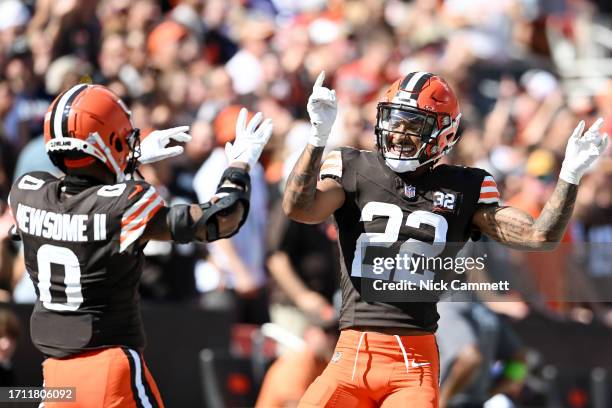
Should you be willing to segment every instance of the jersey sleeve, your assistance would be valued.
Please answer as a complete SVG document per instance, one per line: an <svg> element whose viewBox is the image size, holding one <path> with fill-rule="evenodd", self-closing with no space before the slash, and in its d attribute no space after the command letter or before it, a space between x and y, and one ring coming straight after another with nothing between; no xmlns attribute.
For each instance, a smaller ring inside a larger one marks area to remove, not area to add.
<svg viewBox="0 0 612 408"><path fill-rule="evenodd" d="M341 148L330 152L323 162L319 174L319 178L322 180L326 178L332 178L341 184L345 192L350 193L355 192L355 163L358 163L359 151L355 149L347 147L343 147Z"/></svg>
<svg viewBox="0 0 612 408"><path fill-rule="evenodd" d="M32 203L44 202L44 198L41 196L41 192L46 183L53 181L57 181L57 178L50 174L45 172L30 172L18 177L13 184L8 196L8 203L10 211L14 218L18 215L19 204L28 204L32 205Z"/></svg>
<svg viewBox="0 0 612 408"><path fill-rule="evenodd" d="M332 178L340 182L342 178L343 167L342 156L340 150L331 151L323 162L320 170L319 177L322 181L325 178Z"/></svg>
<svg viewBox="0 0 612 408"><path fill-rule="evenodd" d="M500 204L500 194L496 183L493 177L488 173L484 171L484 176L481 183L480 188L479 197L477 203L480 204Z"/></svg>
<svg viewBox="0 0 612 408"><path fill-rule="evenodd" d="M148 223L155 215L160 210L165 206L165 202L154 187L145 182L137 181L128 184L125 193L127 196L127 201L124 206L121 216L120 231L120 248L119 252L123 252L133 243L141 237Z"/></svg>

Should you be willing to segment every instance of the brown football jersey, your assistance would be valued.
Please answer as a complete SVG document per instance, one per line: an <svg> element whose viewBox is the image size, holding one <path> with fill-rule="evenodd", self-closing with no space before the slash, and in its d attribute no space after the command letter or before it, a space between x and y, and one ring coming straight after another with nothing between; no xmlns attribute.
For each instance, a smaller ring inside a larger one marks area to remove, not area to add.
<svg viewBox="0 0 612 408"><path fill-rule="evenodd" d="M332 177L340 182L346 194L344 204L333 214L338 228L341 257L341 278L342 304L340 322L340 329L363 326L395 328L415 328L432 332L436 330L438 317L436 303L439 294L436 290L408 291L375 291L374 281L383 282L401 282L438 281L448 277L440 275L450 271L430 270L427 266L412 270L401 265L416 257L453 258L473 233L472 216L480 204L496 204L500 199L494 179L485 171L480 169L446 165L439 165L420 176L412 178L402 177L387 167L378 152L361 151L350 148L342 148L329 154L321 168L320 178Z"/></svg>
<svg viewBox="0 0 612 408"><path fill-rule="evenodd" d="M143 181L128 181L114 185L101 185L90 187L72 196L62 194L62 180L44 172L32 172L22 176L13 185L9 199L12 212L16 220L16 231L22 238L26 268L34 284L38 298L31 319L31 336L36 347L48 356L64 357L92 349L117 345L138 349L144 347L145 341L138 303L138 286L144 260L143 245L139 240L149 221L165 204L153 186Z"/></svg>

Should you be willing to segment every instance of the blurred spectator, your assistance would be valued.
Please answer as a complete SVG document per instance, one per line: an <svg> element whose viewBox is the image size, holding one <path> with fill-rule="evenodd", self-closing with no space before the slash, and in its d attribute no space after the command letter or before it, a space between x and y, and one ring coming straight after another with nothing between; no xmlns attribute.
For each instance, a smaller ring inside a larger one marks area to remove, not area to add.
<svg viewBox="0 0 612 408"><path fill-rule="evenodd" d="M497 394L503 394L507 397L514 398L519 397L527 372L525 348L506 322L483 305L476 302L442 302L437 305L440 316L439 325L436 336L440 353L441 386L440 407L472 408L486 406L485 402Z"/></svg>
<svg viewBox="0 0 612 408"><path fill-rule="evenodd" d="M193 271L197 260L203 256L203 246L197 243L179 244L172 242L150 240L144 250L146 261L141 279L140 292L145 299L160 301L193 301L197 296ZM146 180L153 185L168 205L191 203L186 197L175 197L170 189L165 186L170 186L173 175L171 160L140 166L139 170Z"/></svg>
<svg viewBox="0 0 612 408"><path fill-rule="evenodd" d="M128 56L128 51L125 37L124 37L117 33L113 33L106 36L103 40L98 60L99 68L98 78L100 79L95 82L103 83L118 77L121 69L127 62Z"/></svg>
<svg viewBox="0 0 612 408"><path fill-rule="evenodd" d="M272 321L297 336L302 337L306 328L312 323L332 326L336 324L336 315L332 303L332 299L339 286L339 273L335 250L335 231L332 225L328 223L313 225L302 224L289 220L284 214L279 200L271 212L268 233L268 249L270 253L267 264L273 283L270 299L270 316Z"/></svg>
<svg viewBox="0 0 612 408"><path fill-rule="evenodd" d="M0 218L0 303L10 302L12 299L12 293L15 282L14 277L15 260L18 258L18 248L11 239L10 230L15 223L6 202L0 202L0 209L1 213Z"/></svg>
<svg viewBox="0 0 612 408"><path fill-rule="evenodd" d="M236 97L233 87L231 78L225 68L213 68L203 79L209 97L201 105L198 112L198 117L204 120L211 121L215 120L215 128L218 119L220 121L222 120L217 116L223 109L231 104Z"/></svg>
<svg viewBox="0 0 612 408"><path fill-rule="evenodd" d="M360 58L339 68L336 74L335 87L339 100L343 103L353 103L358 105L369 100L377 95L380 88L387 82L389 78L385 78L385 74L384 70L391 56L393 49L393 39L385 32L380 30L370 33L364 33L363 49Z"/></svg>
<svg viewBox="0 0 612 408"><path fill-rule="evenodd" d="M51 100L42 87L43 79L34 74L33 67L33 62L32 55L26 44L23 44L18 47L16 45L8 57L4 73L10 85L12 94L14 95L14 119L17 123L18 129L18 138L16 142L18 147L22 147L26 144L34 137L42 134L44 115ZM5 126L9 126L5 121Z"/></svg>
<svg viewBox="0 0 612 408"><path fill-rule="evenodd" d="M205 2L201 13L205 31L204 36L204 55L207 61L213 64L224 64L236 53L238 48L235 42L229 35L228 18L228 13L231 7L223 0L210 0Z"/></svg>
<svg viewBox="0 0 612 408"><path fill-rule="evenodd" d="M54 60L49 66L45 75L45 88L47 93L51 95L56 95L64 91L77 84L82 80L87 80L92 72L91 65L84 61L73 55L65 55Z"/></svg>
<svg viewBox="0 0 612 408"><path fill-rule="evenodd" d="M267 222L267 190L264 177L264 169L258 164L250 170L251 182L251 193L249 215L238 233L230 238L207 244L210 254L207 261L202 261L196 265L196 287L203 295L203 304L208 307L221 304L231 307L236 314L239 322L260 324L268 321L268 298L266 289L265 258L265 230ZM193 188L197 194L199 202L207 202L214 195L218 183L227 164L224 148L218 146L204 162L194 177ZM225 135L217 133L217 141L225 143L234 139L218 140ZM235 125L238 111L227 123Z"/></svg>
<svg viewBox="0 0 612 408"><path fill-rule="evenodd" d="M601 160L583 182L576 203L576 216L577 220L572 231L576 241L579 243L576 249L580 255L574 262L575 267L585 272L594 292L581 296L582 300L592 300L590 307L595 309L596 317L612 328L612 300L609 295L612 291L612 254L608 247L612 241L612 191L610 187L612 180L612 160L608 158ZM597 306L598 301L605 301L607 306Z"/></svg>
<svg viewBox="0 0 612 408"><path fill-rule="evenodd" d="M581 187L576 207L576 215L577 221L573 230L577 240L587 243L594 244L590 249L593 253L589 258L589 270L592 275L596 276L612 278L612 264L611 253L604 248L601 244L612 242L612 191L610 187L612 180L612 160L606 159L600 161L595 169L589 174Z"/></svg>
<svg viewBox="0 0 612 408"><path fill-rule="evenodd" d="M263 78L262 58L269 49L268 41L274 33L274 28L270 21L262 16L251 16L246 18L239 26L239 36L241 49L227 62L226 67L227 71L232 79L235 92L240 95L248 94L254 92L259 86Z"/></svg>
<svg viewBox="0 0 612 408"><path fill-rule="evenodd" d="M566 298L567 282L565 278L567 261L572 249L568 245L571 241L571 228L564 235L558 248L549 252L526 252L513 254L518 258L523 260L528 269L524 271L534 282L543 300L554 310L562 312L567 305L562 302ZM544 149L539 149L532 152L527 159L521 190L517 194L506 201L508 205L521 209L535 218L539 215L554 189L560 164L553 153Z"/></svg>
<svg viewBox="0 0 612 408"><path fill-rule="evenodd" d="M19 321L16 315L11 311L5 308L0 308L0 386L12 386L19 385L15 383L14 367L12 365L12 358L16 349L18 340L20 336L21 330Z"/></svg>
<svg viewBox="0 0 612 408"><path fill-rule="evenodd" d="M30 20L30 12L26 6L19 0L7 0L0 3L0 52L6 55L10 53L15 45L23 41L22 37L27 29L27 25Z"/></svg>
<svg viewBox="0 0 612 408"><path fill-rule="evenodd" d="M183 60L184 56L181 53L187 42L192 41L189 30L180 23L170 20L166 20L155 27L148 36L147 43L147 49L153 65L162 71L168 71L175 68L183 62L190 62Z"/></svg>
<svg viewBox="0 0 612 408"><path fill-rule="evenodd" d="M100 0L82 2L75 0L38 0L36 4L35 12L29 30L29 35L41 50L38 73L44 72L49 63L55 59L64 55L71 54L76 55L79 59L93 63L97 60L101 34L101 26L96 14L96 10Z"/></svg>
<svg viewBox="0 0 612 408"><path fill-rule="evenodd" d="M333 351L338 338L338 332L335 327L324 330L320 327L313 325L307 327L304 331L304 347L284 353L275 360L268 370L262 384L255 406L260 408L297 406L297 404L308 387L324 370L329 360L333 358Z"/></svg>
<svg viewBox="0 0 612 408"><path fill-rule="evenodd" d="M198 170L211 154L216 144L212 127L207 121L201 120L197 120L191 125L189 134L193 137L191 141L185 145L184 156L179 160L175 160L172 164L171 174L172 180L168 186L173 195L181 197L193 203L197 202L197 196L193 188L195 175Z"/></svg>

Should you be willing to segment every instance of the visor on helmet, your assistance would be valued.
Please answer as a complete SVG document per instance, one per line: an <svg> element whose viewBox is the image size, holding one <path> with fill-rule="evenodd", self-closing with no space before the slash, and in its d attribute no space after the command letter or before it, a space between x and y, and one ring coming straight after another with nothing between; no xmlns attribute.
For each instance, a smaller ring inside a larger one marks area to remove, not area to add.
<svg viewBox="0 0 612 408"><path fill-rule="evenodd" d="M405 106L397 107L392 104L381 104L378 108L378 121L376 130L379 146L382 152L385 157L390 156L395 159L402 160L418 159L423 149L431 140L436 127L436 117L423 111ZM416 149L411 148L416 145Z"/></svg>

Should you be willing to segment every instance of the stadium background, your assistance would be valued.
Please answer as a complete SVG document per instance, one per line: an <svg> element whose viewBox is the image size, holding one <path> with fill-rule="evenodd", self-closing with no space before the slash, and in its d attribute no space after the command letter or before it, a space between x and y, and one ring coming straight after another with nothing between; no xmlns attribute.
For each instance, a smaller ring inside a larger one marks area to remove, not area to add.
<svg viewBox="0 0 612 408"><path fill-rule="evenodd" d="M44 114L53 96L82 80L107 85L128 103L137 126L146 130L189 124L193 138L180 158L140 168L143 175L170 203L201 200L216 183L214 177L221 167L217 147L231 139L239 105L274 119L275 130L254 180L258 190L247 231L232 246L149 244L142 282L143 311L150 344L145 354L169 407L214 404L215 387L223 404L251 404L266 366L282 348L261 333L260 325L272 318L280 327L300 315L304 324L326 328L333 324L333 279L322 279L334 275L333 227L299 228L282 218L278 206L283 180L308 136L306 102L316 75L324 69L339 98L339 112L329 145L374 149L373 126L377 99L386 86L405 73L421 70L435 72L447 79L458 94L462 112L462 139L446 162L485 168L496 178L504 201L537 215L554 185L567 138L578 121L605 117L608 134L612 128L612 4L605 0L388 0L188 0L184 1L120 0L4 0L0 2L0 211L0 300L19 316L19 336L8 318L0 319L0 336L18 344L14 355L11 345L0 353L9 380L18 385L40 385L40 355L30 344L27 328L33 293L18 247L9 241L8 230L12 223L5 204L12 180L29 170L55 171L45 155L41 134ZM522 259L501 265L498 269L524 272L543 301L523 303L520 292L511 300L487 305L517 331L528 354L529 376L515 397L520 406L612 407L612 310L604 303L595 303L589 290L604 290L612 278L609 244L612 240L612 161L610 149L585 178L578 197L575 214L560 251L540 260ZM578 296L580 302L563 302L563 295L577 283L563 270L575 260L574 248L586 242L600 247L583 255L587 282L591 272L597 283ZM315 285L299 293L283 293L275 279L289 259L305 261L295 269ZM298 258L303 244L314 254L308 259ZM210 356L200 350L211 349L215 363L202 363Z"/></svg>

